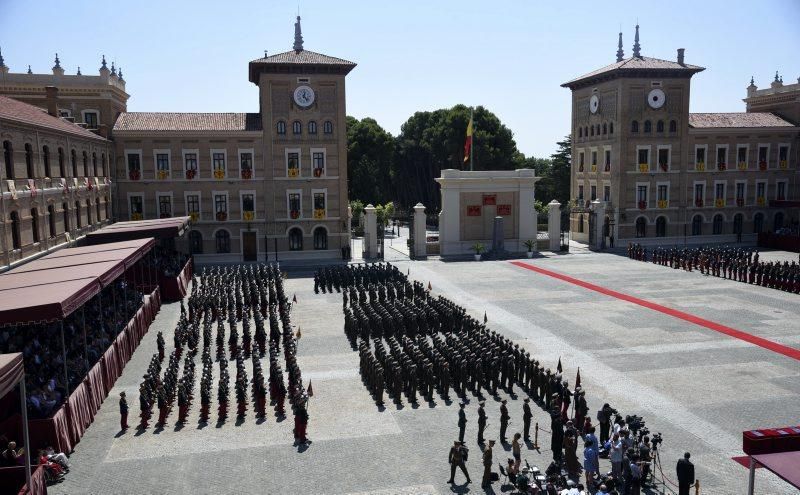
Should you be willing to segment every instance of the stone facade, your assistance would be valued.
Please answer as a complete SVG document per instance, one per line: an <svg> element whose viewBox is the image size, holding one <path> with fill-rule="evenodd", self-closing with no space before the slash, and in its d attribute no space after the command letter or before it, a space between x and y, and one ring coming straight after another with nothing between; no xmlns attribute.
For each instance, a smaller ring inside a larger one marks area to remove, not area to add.
<svg viewBox="0 0 800 495"><path fill-rule="evenodd" d="M440 254L446 256L469 254L474 243L481 243L488 251L492 247L494 220L497 216L503 217L504 250L513 253L523 252L527 250L524 244L526 240L537 240L537 216L534 204L534 185L537 180L533 170L527 169L512 171L462 171L447 168L436 181L441 185L442 208L439 218L439 236Z"/></svg>
<svg viewBox="0 0 800 495"><path fill-rule="evenodd" d="M110 223L111 209L111 193L108 179L113 148L109 141L64 119L46 114L39 108L0 95L0 140L3 146L3 164L0 170L0 190L2 194L0 205L2 255L0 259L0 272L79 239L88 232Z"/></svg>
<svg viewBox="0 0 800 495"><path fill-rule="evenodd" d="M111 131L118 115L126 110L126 106L129 96L125 90L125 81L122 76L122 70L117 71L112 62L112 69L108 68L104 56L97 75L85 75L81 74L67 75L61 65L57 55L52 74L12 73L0 57L0 94L1 94L47 110L47 101L46 86L58 87L57 109L58 115L92 130L107 138L111 138Z"/></svg>
<svg viewBox="0 0 800 495"><path fill-rule="evenodd" d="M762 111L736 114L689 114L691 76L705 69L684 63L684 51L680 49L677 62L633 56L564 84L572 90L572 166L571 195L576 204L570 219L573 239L589 242L589 219L594 213L590 203L595 199L605 202L605 214L596 221L603 222L605 235L614 235L616 240L659 243L752 241L758 231L767 231L797 223L797 209L793 202L797 197L799 126L779 113L780 105L769 106L770 114Z"/></svg>

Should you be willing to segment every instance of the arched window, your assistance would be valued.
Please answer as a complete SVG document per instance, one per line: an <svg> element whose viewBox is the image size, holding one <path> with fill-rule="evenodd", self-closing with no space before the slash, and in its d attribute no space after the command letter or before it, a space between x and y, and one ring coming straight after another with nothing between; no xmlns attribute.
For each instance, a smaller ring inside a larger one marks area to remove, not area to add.
<svg viewBox="0 0 800 495"><path fill-rule="evenodd" d="M309 121L308 126L308 133L311 134L317 134L317 123L314 121Z"/></svg>
<svg viewBox="0 0 800 495"><path fill-rule="evenodd" d="M584 128L584 137L589 137L589 128L590 127L586 126Z"/></svg>
<svg viewBox="0 0 800 495"><path fill-rule="evenodd" d="M638 133L639 131L639 124L637 120L633 120L631 124L631 132L634 133Z"/></svg>
<svg viewBox="0 0 800 495"><path fill-rule="evenodd" d="M662 120L658 120L656 126L656 131L662 133L664 132L664 123Z"/></svg>
<svg viewBox="0 0 800 495"><path fill-rule="evenodd" d="M281 121L283 120L277 122L276 127L276 131L278 135L285 135L286 133L286 125L285 121Z"/></svg>
<svg viewBox="0 0 800 495"><path fill-rule="evenodd" d="M91 201L90 199L86 199L87 222L87 226L91 226L93 222L92 216Z"/></svg>
<svg viewBox="0 0 800 495"><path fill-rule="evenodd" d="M590 136L594 136L594 126L590 126Z"/></svg>
<svg viewBox="0 0 800 495"><path fill-rule="evenodd" d="M697 236L702 235L702 226L703 220L702 216L698 214L693 217L692 222L692 230L691 232L693 236Z"/></svg>
<svg viewBox="0 0 800 495"><path fill-rule="evenodd" d="M784 220L784 216L783 212L779 212L775 213L774 218L773 231L776 232L781 229L783 228Z"/></svg>
<svg viewBox="0 0 800 495"><path fill-rule="evenodd" d="M93 151L92 156L93 172L94 176L98 176L98 169L97 154Z"/></svg>
<svg viewBox="0 0 800 495"><path fill-rule="evenodd" d="M34 208L30 211L31 215L31 225L33 241L35 243L39 243L40 241L39 220L38 209Z"/></svg>
<svg viewBox="0 0 800 495"><path fill-rule="evenodd" d="M25 147L25 156L27 175L28 178L35 178L35 171L34 166L32 145L26 142Z"/></svg>
<svg viewBox="0 0 800 495"><path fill-rule="evenodd" d="M647 220L643 217L638 217L635 224L636 236L638 238L642 238L646 237L647 225Z"/></svg>
<svg viewBox="0 0 800 495"><path fill-rule="evenodd" d="M48 212L49 234L50 238L56 237L57 233L56 227L55 206L51 204L47 207Z"/></svg>
<svg viewBox="0 0 800 495"><path fill-rule="evenodd" d="M648 120L647 119L644 123L644 133L648 133L652 132L652 126L650 121Z"/></svg>
<svg viewBox="0 0 800 495"><path fill-rule="evenodd" d="M320 226L315 229L313 233L313 237L314 247L315 250L326 250L328 247L328 241L327 230L323 227Z"/></svg>
<svg viewBox="0 0 800 495"><path fill-rule="evenodd" d="M12 236L12 243L13 249L21 249L20 223L18 211L12 211L10 215L11 226Z"/></svg>
<svg viewBox="0 0 800 495"><path fill-rule="evenodd" d="M58 153L59 171L60 177L66 177L65 160L65 156L64 149L61 147L58 148Z"/></svg>
<svg viewBox="0 0 800 495"><path fill-rule="evenodd" d="M605 135L607 134L607 124L605 123L603 123L602 130L602 134Z"/></svg>
<svg viewBox="0 0 800 495"><path fill-rule="evenodd" d="M656 221L656 237L666 237L667 223L667 219L663 216L659 216Z"/></svg>
<svg viewBox="0 0 800 495"><path fill-rule="evenodd" d="M50 154L49 147L45 145L42 148L42 157L44 168L44 175L47 177L51 177Z"/></svg>
<svg viewBox="0 0 800 495"><path fill-rule="evenodd" d="M77 160L77 154L75 149L74 149L72 150L71 151L71 160L72 176L74 177L78 177Z"/></svg>
<svg viewBox="0 0 800 495"><path fill-rule="evenodd" d="M580 214L578 218L578 231L579 233L583 233L584 231L584 215L582 214Z"/></svg>
<svg viewBox="0 0 800 495"><path fill-rule="evenodd" d="M713 229L712 231L713 235L721 235L723 232L723 223L724 219L721 214L716 214L713 218Z"/></svg>
<svg viewBox="0 0 800 495"><path fill-rule="evenodd" d="M753 223L754 233L755 233L757 234L763 232L764 215L763 213L759 212L754 215Z"/></svg>
<svg viewBox="0 0 800 495"><path fill-rule="evenodd" d="M733 229L735 234L739 235L743 233L743 216L741 213L737 213L734 217Z"/></svg>
<svg viewBox="0 0 800 495"><path fill-rule="evenodd" d="M190 249L190 253L197 254L203 254L203 241L201 232L196 230L192 230L189 234Z"/></svg>
<svg viewBox="0 0 800 495"><path fill-rule="evenodd" d="M597 124L596 127L596 134L599 136L601 133L601 128L600 124Z"/></svg>
<svg viewBox="0 0 800 495"><path fill-rule="evenodd" d="M614 125L612 121L610 124L609 122L609 134L613 134L614 132Z"/></svg>
<svg viewBox="0 0 800 495"><path fill-rule="evenodd" d="M10 141L7 140L3 142L3 149L5 169L5 179L14 179L15 177L13 159L13 147Z"/></svg>
<svg viewBox="0 0 800 495"><path fill-rule="evenodd" d="M89 169L88 154L85 150L83 153L83 167L84 177L88 177L89 175Z"/></svg>
<svg viewBox="0 0 800 495"><path fill-rule="evenodd" d="M323 130L324 134L332 134L333 132L333 123L330 121L325 121L323 125Z"/></svg>
<svg viewBox="0 0 800 495"><path fill-rule="evenodd" d="M298 135L302 134L302 123L299 121L294 121L292 125L293 125L293 133L294 135Z"/></svg>
<svg viewBox="0 0 800 495"><path fill-rule="evenodd" d="M64 226L64 231L67 232L70 230L69 212L68 207L68 203L64 202L62 205L63 220Z"/></svg>
<svg viewBox="0 0 800 495"><path fill-rule="evenodd" d="M674 133L677 132L677 124L675 120L671 120L669 124L669 131L670 133Z"/></svg>
<svg viewBox="0 0 800 495"><path fill-rule="evenodd" d="M105 153L101 153L101 176L106 176L106 157Z"/></svg>
<svg viewBox="0 0 800 495"><path fill-rule="evenodd" d="M80 201L75 201L75 206L76 228L79 229L82 227L81 210L81 208Z"/></svg>
<svg viewBox="0 0 800 495"><path fill-rule="evenodd" d="M578 136L579 138L583 137L583 131L582 127L578 127Z"/></svg>
<svg viewBox="0 0 800 495"><path fill-rule="evenodd" d="M295 227L290 230L288 234L289 240L289 249L293 251L301 251L303 248L303 233L299 228Z"/></svg>
<svg viewBox="0 0 800 495"><path fill-rule="evenodd" d="M223 229L221 229L216 232L215 236L216 246L216 252L220 254L230 253L230 235L228 231Z"/></svg>

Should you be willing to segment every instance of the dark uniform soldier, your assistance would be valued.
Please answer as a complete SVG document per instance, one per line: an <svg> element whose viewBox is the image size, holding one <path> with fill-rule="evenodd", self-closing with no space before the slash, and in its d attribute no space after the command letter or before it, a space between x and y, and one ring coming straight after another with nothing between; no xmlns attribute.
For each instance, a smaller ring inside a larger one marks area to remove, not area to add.
<svg viewBox="0 0 800 495"><path fill-rule="evenodd" d="M459 442L463 443L465 433L465 429L467 422L465 411L464 412L465 403L460 403L460 407L458 415L459 437Z"/></svg>
<svg viewBox="0 0 800 495"><path fill-rule="evenodd" d="M454 483L454 478L456 467L459 467L467 479L466 483L471 483L471 480L465 466L465 463L467 454L466 447L464 447L462 442L455 441L453 447L451 447L448 460L451 466L451 475L448 481L450 484Z"/></svg>
<svg viewBox="0 0 800 495"><path fill-rule="evenodd" d="M526 442L530 442L530 427L532 416L532 412L529 403L530 399L526 397L524 400L523 409L524 438Z"/></svg>
<svg viewBox="0 0 800 495"><path fill-rule="evenodd" d="M188 412L189 395L186 390L183 382L178 383L177 399L178 397L179 414L178 423L182 424L185 423Z"/></svg>
<svg viewBox="0 0 800 495"><path fill-rule="evenodd" d="M129 409L126 398L126 394L123 390L120 394L119 406L120 410L120 425L122 431L127 431L128 427L127 421Z"/></svg>
<svg viewBox="0 0 800 495"><path fill-rule="evenodd" d="M162 332L160 330L157 335L157 339L158 357L159 361L163 361L165 352L165 343Z"/></svg>
<svg viewBox="0 0 800 495"><path fill-rule="evenodd" d="M487 416L484 407L486 402L480 402L478 410L478 444L484 444L484 438L483 434L487 424Z"/></svg>
<svg viewBox="0 0 800 495"><path fill-rule="evenodd" d="M485 489L489 487L491 483L491 468L493 460L492 458L493 456L492 448L495 443L495 440L490 440L488 446L483 453L483 460L484 470L482 482L481 486Z"/></svg>
<svg viewBox="0 0 800 495"><path fill-rule="evenodd" d="M506 404L507 404L507 400L503 399L501 402L500 411L500 439L502 443L506 443L506 433L510 418Z"/></svg>

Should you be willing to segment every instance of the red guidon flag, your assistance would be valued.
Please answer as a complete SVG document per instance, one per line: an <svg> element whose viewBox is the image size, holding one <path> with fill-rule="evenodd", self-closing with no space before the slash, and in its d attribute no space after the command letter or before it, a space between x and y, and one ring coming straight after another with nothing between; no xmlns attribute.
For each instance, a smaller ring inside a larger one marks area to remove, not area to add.
<svg viewBox="0 0 800 495"><path fill-rule="evenodd" d="M466 138L464 148L464 157L463 161L466 163L469 159L472 145L473 129L473 120L472 115L467 128L466 134Z"/></svg>

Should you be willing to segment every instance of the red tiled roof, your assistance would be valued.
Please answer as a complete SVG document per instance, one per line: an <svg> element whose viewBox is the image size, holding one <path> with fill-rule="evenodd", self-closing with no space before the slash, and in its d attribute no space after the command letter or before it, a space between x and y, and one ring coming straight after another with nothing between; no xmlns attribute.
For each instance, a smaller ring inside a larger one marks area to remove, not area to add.
<svg viewBox="0 0 800 495"><path fill-rule="evenodd" d="M586 80L590 80L603 75L614 72L619 72L623 75L627 75L634 71L655 70L665 70L686 72L689 75L705 70L703 67L687 64L682 65L674 61L670 61L661 59L646 57L631 57L583 75L577 78L562 84L561 87L571 87L577 83Z"/></svg>
<svg viewBox="0 0 800 495"><path fill-rule="evenodd" d="M184 113L162 112L126 112L120 114L115 123L113 132L126 131L262 131L261 115L257 113Z"/></svg>
<svg viewBox="0 0 800 495"><path fill-rule="evenodd" d="M84 138L106 141L104 138L82 127L63 119L49 115L47 112L38 107L4 96L0 96L0 119L13 121L45 128L50 130L67 133Z"/></svg>
<svg viewBox="0 0 800 495"><path fill-rule="evenodd" d="M356 65L355 63L342 59L306 50L293 50L254 60L249 63L249 80L254 83L258 83L259 74L264 72L271 73L320 73L348 74Z"/></svg>
<svg viewBox="0 0 800 495"><path fill-rule="evenodd" d="M769 127L794 127L792 124L772 113L766 112L755 112L751 113L741 112L736 113L689 113L689 126L695 128L746 128Z"/></svg>

